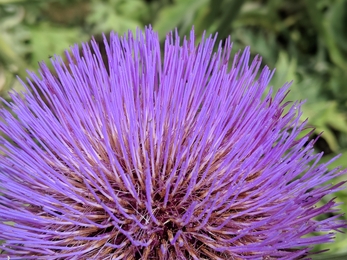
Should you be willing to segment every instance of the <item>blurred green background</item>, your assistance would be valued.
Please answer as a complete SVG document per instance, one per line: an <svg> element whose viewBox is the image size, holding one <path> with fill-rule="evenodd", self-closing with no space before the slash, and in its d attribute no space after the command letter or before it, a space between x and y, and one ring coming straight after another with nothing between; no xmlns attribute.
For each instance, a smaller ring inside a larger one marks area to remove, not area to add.
<svg viewBox="0 0 347 260"><path fill-rule="evenodd" d="M63 50L74 44L89 40L92 35L98 36L103 32L107 33L112 30L120 34L150 24L158 31L162 41L167 32L177 27L180 35L187 35L194 24L197 38L206 30L208 34L217 32L220 40L225 39L229 34L234 44L234 52L249 45L253 54L261 54L265 65L278 69L271 83L276 90L287 81L295 80L287 100L307 100L303 109L303 120L308 118L309 125L316 127L316 134L324 132L323 136L316 144L316 151L325 151L324 162L340 153L344 154L331 165L331 169L339 165L347 168L347 0L166 0L63 0L59 1L41 0L0 0L0 95L7 99L9 89L21 90L21 86L15 76L26 78L26 69L37 70L39 61L48 61L53 54L62 54ZM316 246L317 250L329 248L332 250L314 259L347 259L347 234L337 234L335 243ZM337 202L346 202L341 208L347 213L347 192L343 190L337 194Z"/></svg>

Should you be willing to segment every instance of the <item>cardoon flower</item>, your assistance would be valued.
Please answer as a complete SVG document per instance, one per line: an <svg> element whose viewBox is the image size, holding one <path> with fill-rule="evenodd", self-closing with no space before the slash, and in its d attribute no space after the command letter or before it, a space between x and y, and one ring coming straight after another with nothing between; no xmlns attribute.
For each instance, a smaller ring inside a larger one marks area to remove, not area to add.
<svg viewBox="0 0 347 260"><path fill-rule="evenodd" d="M300 121L300 102L283 103L289 83L274 94L272 90L265 94L273 73L266 66L260 71L261 59L257 56L251 63L249 48L236 54L230 63L231 44L229 38L213 52L216 37L203 38L200 44L195 45L194 32L181 43L177 34L169 33L162 54L157 34L150 29L121 37L114 34L104 41L107 59L103 60L97 42L82 45L82 51L76 46L66 53L66 62L57 56L52 61L54 73L43 63L38 76L32 72L25 85L27 92L22 94L12 93L13 102L1 110L1 115L0 210L0 236L3 256L12 259L273 259L277 258L292 259L308 256L313 245L330 241L333 235L329 232L345 226L334 213L336 204L333 200L320 207L315 206L323 197L340 189L342 184L332 184L332 179L344 173L336 169L328 172L326 164L318 164L322 154L315 154L313 150L314 141L309 141L310 132L303 134L306 123Z"/></svg>

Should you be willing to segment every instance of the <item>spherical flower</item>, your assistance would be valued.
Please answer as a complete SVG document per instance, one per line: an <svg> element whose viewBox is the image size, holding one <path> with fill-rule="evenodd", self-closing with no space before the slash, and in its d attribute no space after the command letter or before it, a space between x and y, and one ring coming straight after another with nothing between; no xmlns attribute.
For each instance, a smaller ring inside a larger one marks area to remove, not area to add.
<svg viewBox="0 0 347 260"><path fill-rule="evenodd" d="M143 32L138 30L135 36L130 32L122 38L112 33L104 42L107 59L103 60L97 43L83 44L81 51L76 45L67 53L65 62L58 55L52 60L54 74L45 64L41 64L40 77L33 73L24 85L27 91L21 94L11 93L12 103L1 109L0 208L0 237L3 256L12 259L284 259L294 259L308 256L313 245L330 241L333 235L330 231L344 227L335 213L317 221L315 217L336 211L333 199L319 208L317 204L324 196L341 189L342 183L332 184L332 178L345 173L337 169L328 172L326 164L318 164L322 154L315 154L313 148L314 140L309 140L310 132L304 133L306 122L300 122L301 102L283 103L290 84L285 85L275 94L266 90L273 73L266 67L260 70L261 60L258 56L250 63L250 48L236 54L230 63L231 43L229 39L220 44L214 53L215 36L205 37L196 45L193 32L181 42L176 32L168 34L162 54L157 33L148 28Z"/></svg>

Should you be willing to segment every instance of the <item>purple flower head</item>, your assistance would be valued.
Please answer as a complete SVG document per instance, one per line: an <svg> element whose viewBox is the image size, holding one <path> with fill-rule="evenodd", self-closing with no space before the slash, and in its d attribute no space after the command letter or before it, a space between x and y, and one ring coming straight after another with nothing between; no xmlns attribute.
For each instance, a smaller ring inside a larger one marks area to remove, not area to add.
<svg viewBox="0 0 347 260"><path fill-rule="evenodd" d="M217 52L213 52L216 36L203 37L200 44L196 45L193 30L189 40L180 41L177 33L170 33L166 39L163 54L160 50L158 35L150 29L121 37L113 34L103 42L108 60L103 60L97 42L82 45L82 51L76 46L66 53L67 63L57 56L53 60L54 74L42 63L39 77L33 73L24 85L28 91L22 95L12 92L13 102L1 110L0 201L0 239L4 256L13 259L269 259L277 258L292 259L307 256L313 245L331 241L333 234L328 232L345 226L334 213L319 222L315 217L336 211L334 200L320 207L315 206L323 197L340 189L342 184L331 184L331 179L345 173L339 170L327 171L327 164L318 164L322 154L314 154L310 133L302 134L306 123L301 121L300 101L291 105L283 103L289 83L274 94L272 90L265 94L273 72L266 67L260 70L261 60L258 56L251 63L249 48L236 54L230 63L231 44L229 39L219 44Z"/></svg>

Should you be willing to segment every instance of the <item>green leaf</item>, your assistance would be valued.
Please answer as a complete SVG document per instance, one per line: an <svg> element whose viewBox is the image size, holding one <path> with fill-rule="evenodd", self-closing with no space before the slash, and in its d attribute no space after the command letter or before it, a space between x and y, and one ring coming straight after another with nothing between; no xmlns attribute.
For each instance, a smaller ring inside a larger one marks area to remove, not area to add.
<svg viewBox="0 0 347 260"><path fill-rule="evenodd" d="M47 24L41 24L31 29L31 35L32 55L32 59L37 68L38 66L38 62L43 61L47 62L51 55L57 54L61 55L68 47L76 43L87 40L85 36L81 35L80 31L76 28L66 28L54 27Z"/></svg>
<svg viewBox="0 0 347 260"><path fill-rule="evenodd" d="M129 31L129 30L134 31L138 28L142 28L143 26L140 20L145 16L145 13L149 11L148 7L144 5L143 1L135 0L131 1L113 0L109 0L108 2L94 1L91 6L91 12L87 19L87 23L93 28L92 30L94 34L107 33L110 31L114 31L121 35Z"/></svg>
<svg viewBox="0 0 347 260"><path fill-rule="evenodd" d="M327 23L327 27L331 33L335 40L338 45L338 47L347 51L347 44L346 46L347 38L347 26L346 28L347 20L347 0L339 0L341 1L336 1L335 4L331 5L330 11L329 12L326 18Z"/></svg>
<svg viewBox="0 0 347 260"><path fill-rule="evenodd" d="M322 13L317 6L318 4L316 0L305 0L306 7L310 17L315 27L324 41L330 56L333 62L338 66L347 72L347 63L342 52L339 48L333 34L329 23L327 19L325 19Z"/></svg>
<svg viewBox="0 0 347 260"><path fill-rule="evenodd" d="M206 4L209 0L198 0L200 1L192 0L179 0L173 5L168 6L161 9L159 13L158 17L154 22L153 27L159 34L160 39L164 39L167 33L177 27L185 21L185 20L192 21L192 19L197 10ZM183 33L185 32L180 32Z"/></svg>

